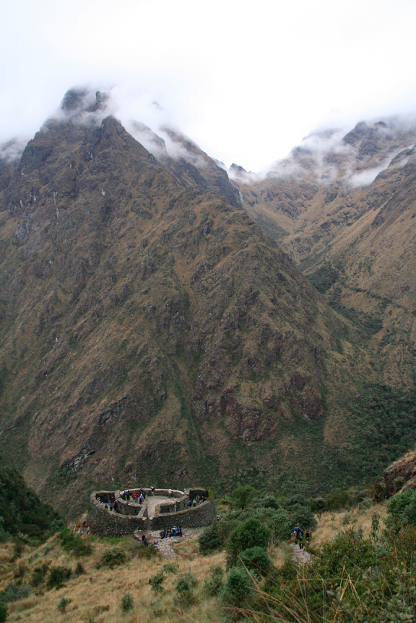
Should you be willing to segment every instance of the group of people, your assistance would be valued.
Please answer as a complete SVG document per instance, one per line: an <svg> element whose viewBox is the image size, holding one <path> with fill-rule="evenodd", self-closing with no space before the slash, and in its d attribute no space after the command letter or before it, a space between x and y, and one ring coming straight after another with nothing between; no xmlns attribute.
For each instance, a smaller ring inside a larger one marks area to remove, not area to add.
<svg viewBox="0 0 416 623"><path fill-rule="evenodd" d="M300 526L295 526L294 529L295 542L298 544L300 549L304 549L303 540L303 532ZM307 529L305 535L305 539L307 544L309 544L311 538L311 534L309 529Z"/></svg>
<svg viewBox="0 0 416 623"><path fill-rule="evenodd" d="M160 537L161 539L169 537L182 537L182 531L180 526L172 526L174 527L166 528L167 529L161 531L160 533Z"/></svg>
<svg viewBox="0 0 416 623"><path fill-rule="evenodd" d="M142 488L140 488L140 489L133 494L134 493L131 493L129 489L125 490L121 493L121 497L126 501L128 501L132 498L137 505L138 502L141 506L144 501L146 496L146 491ZM154 490L153 487L152 490Z"/></svg>
<svg viewBox="0 0 416 623"><path fill-rule="evenodd" d="M189 500L187 504L188 504L188 508L194 507L198 504L204 502L207 498L202 496L196 495L195 498Z"/></svg>

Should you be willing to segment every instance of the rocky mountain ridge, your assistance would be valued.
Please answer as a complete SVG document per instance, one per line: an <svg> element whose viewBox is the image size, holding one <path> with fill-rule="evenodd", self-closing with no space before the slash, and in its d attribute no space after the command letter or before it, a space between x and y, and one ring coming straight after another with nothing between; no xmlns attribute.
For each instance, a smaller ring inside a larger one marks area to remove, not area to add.
<svg viewBox="0 0 416 623"><path fill-rule="evenodd" d="M291 258L246 215L245 190L240 190L217 163L174 129L164 133L179 151L174 158L164 146L164 139L139 123L130 133L108 112L108 102L103 95L71 90L65 97L60 115L46 122L17 160L0 160L0 418L0 448L38 491L72 515L84 506L89 489L144 484L188 486L202 481L223 489L248 482L286 488L300 487L317 492L355 478L349 469L360 434L351 415L365 383L377 383L378 373L371 360L367 334L359 329L355 318L338 313L299 272ZM383 450L377 449L372 470L383 464ZM138 139L138 135L156 154L150 152ZM303 193L313 193L307 181Z"/></svg>

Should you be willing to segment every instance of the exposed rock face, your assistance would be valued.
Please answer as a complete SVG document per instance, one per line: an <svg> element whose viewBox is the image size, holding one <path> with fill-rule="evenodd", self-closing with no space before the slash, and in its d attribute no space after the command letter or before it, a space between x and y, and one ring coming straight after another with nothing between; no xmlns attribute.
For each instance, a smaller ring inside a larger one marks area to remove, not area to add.
<svg viewBox="0 0 416 623"><path fill-rule="evenodd" d="M390 496L400 491L404 491L409 488L416 489L416 452L409 452L406 456L389 466L384 473L384 480L385 482L387 495Z"/></svg>

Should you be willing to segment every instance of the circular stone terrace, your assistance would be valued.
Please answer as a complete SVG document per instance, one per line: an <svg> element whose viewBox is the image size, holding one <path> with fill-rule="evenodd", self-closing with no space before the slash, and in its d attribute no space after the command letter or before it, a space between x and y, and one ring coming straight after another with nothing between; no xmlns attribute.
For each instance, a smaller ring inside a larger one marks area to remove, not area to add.
<svg viewBox="0 0 416 623"><path fill-rule="evenodd" d="M215 518L216 510L214 500L209 498L208 490L200 488L195 488L183 491L172 489L135 488L115 491L97 491L92 494L90 500L90 507L87 518L93 532L99 534L123 534L132 533L138 530L161 530L174 525L184 527L201 527L207 525ZM141 504L139 497L141 492L145 496Z"/></svg>

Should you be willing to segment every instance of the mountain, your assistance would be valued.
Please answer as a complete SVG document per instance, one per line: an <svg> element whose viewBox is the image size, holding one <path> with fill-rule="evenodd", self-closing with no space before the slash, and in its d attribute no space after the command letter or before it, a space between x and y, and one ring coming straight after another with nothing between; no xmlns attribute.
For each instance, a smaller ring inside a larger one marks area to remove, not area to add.
<svg viewBox="0 0 416 623"><path fill-rule="evenodd" d="M362 322L373 325L374 336L368 350L379 365L379 372L384 383L408 387L414 385L415 327L414 323L416 286L415 276L415 165L416 121L412 118L395 118L359 123L347 133L337 129L313 133L284 160L274 164L264 179L245 178L233 183L241 189L244 208L261 227L279 241L279 245L292 257L298 267L325 296L334 309L347 316L361 317Z"/></svg>
<svg viewBox="0 0 416 623"><path fill-rule="evenodd" d="M57 115L47 121L18 157L0 159L0 450L22 470L28 483L70 517L85 507L90 490L140 484L184 487L203 482L219 491L248 483L264 488L324 493L337 486L367 482L415 442L414 411L405 419L401 415L408 394L379 388L380 375L368 345L374 330L367 317L342 314L311 285L279 245L292 246L285 218L275 225L279 244L247 215L247 197L254 187L237 185L218 164L176 129L163 127L158 134L137 121L127 130L109 112L107 96L74 89L66 94ZM313 181L296 181L292 208L302 214L295 201L299 187L306 203L317 194ZM378 421L376 439L370 427ZM389 400L389 413L379 407ZM258 183L280 184L273 178ZM391 436L392 421L399 439Z"/></svg>

